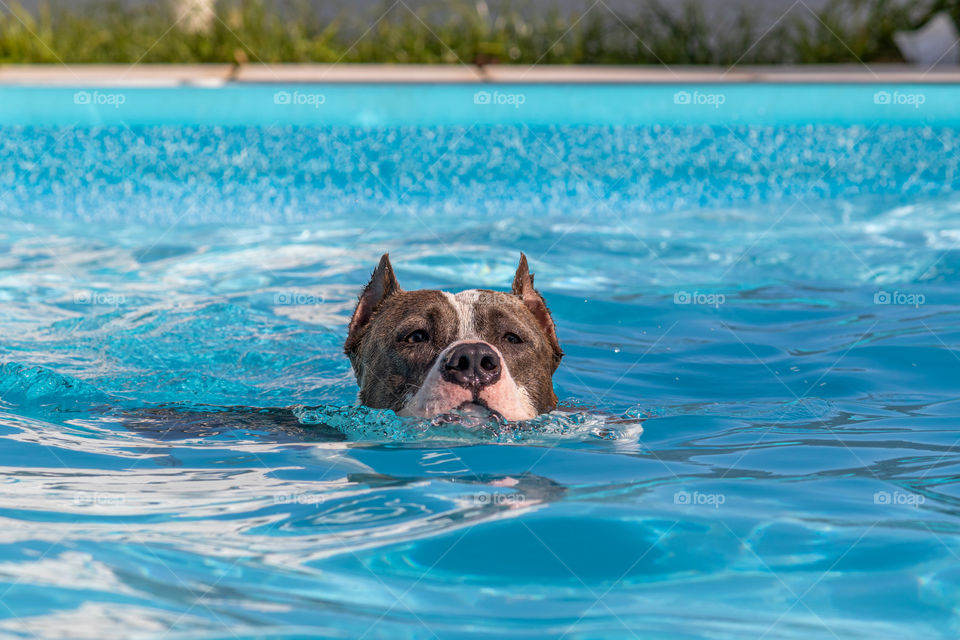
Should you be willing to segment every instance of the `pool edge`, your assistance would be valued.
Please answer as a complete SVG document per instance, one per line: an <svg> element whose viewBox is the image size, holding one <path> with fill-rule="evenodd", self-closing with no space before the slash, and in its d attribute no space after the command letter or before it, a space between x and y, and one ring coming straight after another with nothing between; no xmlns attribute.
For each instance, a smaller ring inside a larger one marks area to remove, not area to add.
<svg viewBox="0 0 960 640"><path fill-rule="evenodd" d="M956 84L960 83L960 67L942 67L922 68L902 64L866 65L741 66L728 68L687 66L521 65L401 65L344 63L340 64L250 64L240 65L218 64L196 65L143 64L135 65L0 65L0 85L65 86L130 86L163 87L187 85L215 88L229 84L311 84L315 83L344 84L683 84Z"/></svg>

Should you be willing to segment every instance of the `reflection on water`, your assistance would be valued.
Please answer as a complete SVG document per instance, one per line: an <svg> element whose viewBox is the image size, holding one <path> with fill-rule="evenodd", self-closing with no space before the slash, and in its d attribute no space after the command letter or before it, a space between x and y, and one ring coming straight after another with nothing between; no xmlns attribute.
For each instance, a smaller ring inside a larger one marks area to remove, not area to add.
<svg viewBox="0 0 960 640"><path fill-rule="evenodd" d="M957 525L955 432L940 405L903 404L903 398L859 398L844 405L818 400L749 406L735 403L665 407L646 419L643 437L598 438L591 426L570 438L569 425L527 442L459 428L418 438L383 437L382 423L372 421L375 436L363 439L281 417L285 411L155 409L79 417L57 411L33 419L4 412L0 417L5 439L0 544L10 550L0 565L0 579L14 585L9 602L34 613L3 627L16 636L29 627L54 636L78 624L131 624L146 630L181 629L217 637L228 628L255 635L266 628L278 637L321 630L309 618L318 612L341 633L389 637L388 629L458 635L463 608L489 609L476 632L622 634L625 626L667 634L691 629L703 635L761 635L772 625L781 637L844 630L852 636L903 631L895 618L855 627L845 615L826 616L835 607L872 609L877 598L894 598L909 612L919 607L934 615L922 624L932 632L949 623L957 586L952 566ZM348 410L314 408L311 418L350 415ZM692 595L704 600L694 615L682 615ZM886 584L883 594L856 585L876 582ZM767 605L748 616L761 592ZM799 602L806 612L779 616Z"/></svg>

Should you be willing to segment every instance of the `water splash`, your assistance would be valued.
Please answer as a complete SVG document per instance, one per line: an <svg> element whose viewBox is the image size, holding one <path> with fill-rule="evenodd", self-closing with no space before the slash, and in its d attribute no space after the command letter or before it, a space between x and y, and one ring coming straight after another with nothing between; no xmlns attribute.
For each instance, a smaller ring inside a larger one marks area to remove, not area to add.
<svg viewBox="0 0 960 640"><path fill-rule="evenodd" d="M322 425L333 428L345 434L350 440L361 441L480 443L545 443L560 439L579 440L599 439L604 440L635 440L642 432L642 418L629 412L622 417L585 410L571 402L562 403L558 410L522 422L510 422L497 415L455 411L428 419L398 416L394 411L373 409L362 406L339 407L335 406L322 406L310 407L299 405L293 407L293 414L305 425Z"/></svg>
<svg viewBox="0 0 960 640"><path fill-rule="evenodd" d="M116 400L92 385L76 378L61 374L40 366L33 366L16 362L0 363L0 405L28 407L50 412L83 411L93 406L110 404Z"/></svg>

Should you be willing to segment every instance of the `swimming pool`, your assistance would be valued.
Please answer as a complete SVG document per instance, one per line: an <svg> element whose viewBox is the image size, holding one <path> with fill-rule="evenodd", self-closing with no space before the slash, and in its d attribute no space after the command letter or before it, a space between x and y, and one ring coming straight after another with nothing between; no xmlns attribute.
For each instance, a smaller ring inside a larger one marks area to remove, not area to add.
<svg viewBox="0 0 960 640"><path fill-rule="evenodd" d="M956 637L960 627L958 339L960 88L933 85L421 86L230 86L219 88L0 88L0 461L0 634L11 637L357 638L616 637L668 638ZM507 288L520 251L525 251L555 317L566 356L555 378L559 398L593 408L566 420L551 417L520 433L437 429L424 434L381 413L350 409L356 390L341 344L358 289L387 249L404 288ZM601 413L625 414L643 425L604 425ZM284 411L214 411L222 406L295 407Z"/></svg>

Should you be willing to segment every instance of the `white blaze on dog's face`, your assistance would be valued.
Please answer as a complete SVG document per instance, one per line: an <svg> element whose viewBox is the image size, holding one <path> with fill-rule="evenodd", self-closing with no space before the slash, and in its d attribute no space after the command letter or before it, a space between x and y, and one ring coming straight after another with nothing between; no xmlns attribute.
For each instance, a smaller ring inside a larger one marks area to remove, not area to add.
<svg viewBox="0 0 960 640"><path fill-rule="evenodd" d="M551 316L541 296L534 288L525 257L522 253L511 293L475 289L455 294L433 290L404 291L399 288L387 255L383 256L359 301L351 321L345 347L360 386L359 401L373 408L392 409L401 415L429 417L463 408L483 407L510 420L524 420L555 409L557 402L551 380L562 356Z"/></svg>

